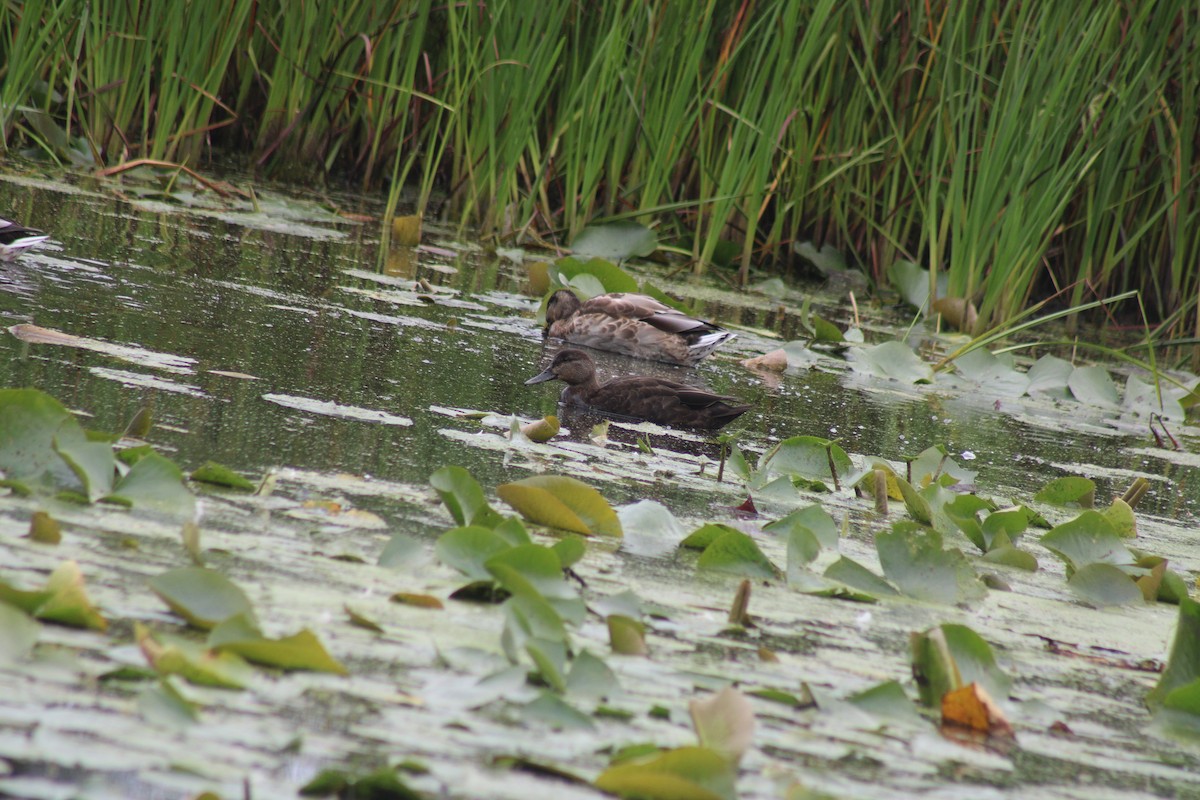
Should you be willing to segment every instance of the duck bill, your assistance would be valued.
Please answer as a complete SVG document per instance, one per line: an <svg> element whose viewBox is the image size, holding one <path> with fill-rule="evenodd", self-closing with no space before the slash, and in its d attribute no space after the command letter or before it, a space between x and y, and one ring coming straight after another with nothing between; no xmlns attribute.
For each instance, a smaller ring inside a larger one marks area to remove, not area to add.
<svg viewBox="0 0 1200 800"><path fill-rule="evenodd" d="M525 381L525 385L531 385L548 381L553 380L556 378L551 369L549 368L541 373Z"/></svg>

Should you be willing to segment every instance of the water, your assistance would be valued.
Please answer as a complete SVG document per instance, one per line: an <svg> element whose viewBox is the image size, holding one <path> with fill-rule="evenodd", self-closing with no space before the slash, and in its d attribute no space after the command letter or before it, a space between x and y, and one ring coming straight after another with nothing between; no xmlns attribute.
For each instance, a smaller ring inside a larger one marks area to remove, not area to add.
<svg viewBox="0 0 1200 800"><path fill-rule="evenodd" d="M439 655L463 646L495 651L500 627L495 610L452 602L445 612L403 611L386 599L398 589L447 596L458 581L443 568L392 572L372 565L392 532L410 533L426 546L449 524L426 486L429 473L446 464L464 465L489 492L499 483L542 471L574 473L597 486L614 505L653 497L689 523L729 517L746 492L734 481L711 482L719 449L704 437L612 429L606 451L522 451L506 444L507 419L555 413L558 386L524 386L548 362L521 253L497 253L431 225L426 248L381 250L374 208L349 195L291 196L279 187L259 187L258 208L190 197L178 204L151 183L106 184L25 174L0 181L0 214L52 232L52 243L0 270L0 325L27 324L185 359L175 372L81 348L31 344L0 334L0 386L36 386L55 396L99 431L121 431L140 408L151 405L155 424L147 439L187 470L212 459L257 479L270 470L284 475L278 494L291 502L336 497L378 514L384 527L358 529L217 494L209 500L205 535L211 564L245 584L281 634L310 625L352 666L353 679L289 675L232 698L206 693L209 716L236 733L197 745L200 759L236 765L225 771L199 766L187 780L163 767L162 745L118 689L107 692L104 715L89 715L90 681L103 666L138 661L126 630L105 639L47 627L41 644L62 655L61 686L35 677L45 664L0 674L33 700L0 702L0 758L26 778L93 784L94 796L180 796L214 784L229 793L248 775L260 796L304 782L322 765L413 756L433 769L421 788L464 796L561 796L562 786L488 767L489 754L525 751L512 735L515 726L551 735L515 712L445 710L431 687L478 673L446 669ZM1139 703L1151 677L1091 665L1100 677L1040 653L1034 634L1122 650L1140 659L1163 655L1175 612L1164 605L1101 613L1072 603L1055 560L1039 549L1043 570L973 610L886 603L871 610L775 588L758 590L759 635L784 651L783 666L761 664L746 638L723 633L730 581L694 575L691 555L642 560L595 541L581 566L590 598L630 588L668 610L653 625L655 658L615 661L635 723L601 722L601 733L557 735L540 756L591 777L604 766L598 750L634 741L687 742L686 699L694 690L693 673L795 691L805 679L844 693L886 678L907 681L907 632L949 619L966 621L1003 649L1023 699L1045 703L1095 739L1064 757L1030 703L1017 713L1025 766L1037 764L1036 780L1011 777L1012 760L949 746L933 732L881 736L824 715L797 717L760 702L760 744L740 784L744 796L773 796L795 774L849 797L881 797L912 789L948 791L947 764L962 764L996 796L1071 796L1055 786L1132 746L1122 737L1145 722ZM736 362L779 345L760 331L800 338L799 293L786 302L647 267L656 284L695 298L707 315L741 329L740 338L696 371L597 355L608 375L634 369L692 381L756 404L732 429L751 459L784 437L800 434L833 437L853 456L903 460L938 442L978 475L979 493L1026 502L1048 478L1077 473L1097 478L1102 503L1141 474L1153 485L1139 511L1146 545L1170 556L1189 584L1200 563L1188 545L1200 491L1194 459L1154 449L1140 422L1073 404L1000 400L947 378L921 389L854 375L838 356L823 357L817 369L780 375L751 372ZM18 542L28 511L21 501L1 497L0 559L31 579L67 557L80 558L109 614L170 624L171 616L125 572L149 575L183 563L176 531L126 516L117 524L63 508L72 533L100 528L95 542L78 535L57 553ZM1157 786L1195 790L1183 771L1156 759L1193 763L1191 754L1154 739L1138 745L1111 785L1155 797ZM57 703L80 717L45 721L50 736L96 731L88 766L67 776L53 747L18 748L23 720ZM870 503L846 494L808 498L851 522L842 551L870 564ZM266 395L386 412L413 423L389 426L301 410L264 399ZM343 624L340 608L352 602L384 622L388 635L377 639ZM904 324L891 308L866 308L875 340L897 335ZM817 297L815 308L844 328L851 313L841 297ZM607 654L604 627L592 620L576 636L592 652ZM123 754L95 743L114 724L129 738ZM490 424L448 414L453 407L496 413ZM655 703L671 708L672 722L656 722L645 713ZM1172 430L1193 451L1196 430L1175 425ZM264 704L266 717L249 714L238 697ZM428 708L395 699L427 692ZM765 541L768 556L783 563L782 545ZM644 434L657 455L640 455L636 440ZM133 564L123 537L138 544Z"/></svg>

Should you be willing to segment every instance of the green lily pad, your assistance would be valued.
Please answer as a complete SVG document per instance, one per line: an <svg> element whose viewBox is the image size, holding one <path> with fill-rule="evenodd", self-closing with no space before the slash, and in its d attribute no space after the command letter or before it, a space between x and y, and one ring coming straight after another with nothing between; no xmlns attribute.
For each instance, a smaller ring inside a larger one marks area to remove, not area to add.
<svg viewBox="0 0 1200 800"><path fill-rule="evenodd" d="M919 633L913 633L910 642L914 675L922 703L928 708L940 708L941 698L947 693L972 683L979 683L996 700L1007 697L1012 685L1012 679L999 668L990 645L966 625L944 624Z"/></svg>
<svg viewBox="0 0 1200 800"><path fill-rule="evenodd" d="M87 596L81 571L76 561L65 561L51 573L44 588L36 590L20 590L0 580L0 601L16 607L33 617L62 625L102 631L107 629L107 621L92 604Z"/></svg>
<svg viewBox="0 0 1200 800"><path fill-rule="evenodd" d="M191 640L163 635L155 636L146 626L135 622L135 639L151 667L160 675L178 675L189 682L198 685L232 689L243 689L252 676L252 670L241 657L233 653L218 653Z"/></svg>
<svg viewBox="0 0 1200 800"><path fill-rule="evenodd" d="M1065 476L1049 481L1034 497L1034 501L1047 503L1058 506L1068 506L1075 505L1085 508L1089 508L1093 505L1095 492L1095 483L1090 479L1079 476Z"/></svg>
<svg viewBox="0 0 1200 800"><path fill-rule="evenodd" d="M910 384L927 383L933 379L933 370L931 366L920 359L907 344L896 340L890 340L877 345L851 348L854 358L851 365L855 371Z"/></svg>
<svg viewBox="0 0 1200 800"><path fill-rule="evenodd" d="M1070 376L1075 368L1069 361L1052 355L1045 355L1040 358L1032 365L1027 374L1029 380L1028 393L1033 394L1038 392L1050 394L1057 397L1067 397L1069 393L1068 384Z"/></svg>
<svg viewBox="0 0 1200 800"><path fill-rule="evenodd" d="M183 729L199 721L200 717L200 708L199 704L187 698L182 692L175 676L165 676L161 680L145 689L139 694L137 702L139 713L147 720L170 728Z"/></svg>
<svg viewBox="0 0 1200 800"><path fill-rule="evenodd" d="M1089 510L1083 512L1074 519L1053 528L1041 537L1040 543L1064 561L1068 576L1090 564L1101 563L1122 566L1132 565L1135 559L1106 517L1098 512Z"/></svg>
<svg viewBox="0 0 1200 800"><path fill-rule="evenodd" d="M343 770L329 769L323 770L299 790L300 795L306 797L326 797L335 795L340 798L377 798L389 800L422 800L424 795L408 787L399 776L396 769L391 767L383 767L363 775L356 775Z"/></svg>
<svg viewBox="0 0 1200 800"><path fill-rule="evenodd" d="M234 615L246 615L253 618L253 610L249 600L241 589L220 573L208 568L198 567L185 567L169 571L150 579L149 586L171 609L197 628L208 630Z"/></svg>
<svg viewBox="0 0 1200 800"><path fill-rule="evenodd" d="M925 488L931 484L945 482L944 486L956 483L973 483L977 476L977 472L966 469L957 463L943 444L935 444L925 449L909 461L908 470L913 485L918 488Z"/></svg>
<svg viewBox="0 0 1200 800"><path fill-rule="evenodd" d="M493 528L502 521L502 517L490 507L479 484L467 470L457 466L447 466L439 469L430 476L429 481L459 526L477 525L487 528Z"/></svg>
<svg viewBox="0 0 1200 800"><path fill-rule="evenodd" d="M128 502L137 508L146 508L188 519L193 518L195 511L195 498L185 486L182 473L173 462L155 453L151 453L142 458L130 468L129 472L116 483L111 494L106 498Z"/></svg>
<svg viewBox="0 0 1200 800"><path fill-rule="evenodd" d="M816 535L809 529L801 525L794 525L788 533L787 546L787 563L789 572L795 567L809 564L819 556L821 549L820 543Z"/></svg>
<svg viewBox="0 0 1200 800"><path fill-rule="evenodd" d="M191 480L245 491L255 491L258 486L233 470L215 462L208 461L192 472L189 476Z"/></svg>
<svg viewBox="0 0 1200 800"><path fill-rule="evenodd" d="M708 523L696 529L680 542L680 548L703 550L719 537L729 533L735 533L739 532L736 528L722 523Z"/></svg>
<svg viewBox="0 0 1200 800"><path fill-rule="evenodd" d="M845 700L858 708L880 718L911 723L920 723L923 719L899 682L893 680L889 680L848 696Z"/></svg>
<svg viewBox="0 0 1200 800"><path fill-rule="evenodd" d="M895 523L891 532L881 532L876 535L876 545L884 575L906 595L927 601L951 604L976 599L986 594L986 589L963 554L955 548L943 549L941 533L910 523Z"/></svg>
<svg viewBox="0 0 1200 800"><path fill-rule="evenodd" d="M552 288L561 288L569 284L574 288L579 288L584 285L580 278L591 278L596 287L583 292L584 296L589 298L598 294L614 292L638 292L638 285L635 279L611 261L604 258L595 257L585 261L570 257L557 260L550 270L551 284Z"/></svg>
<svg viewBox="0 0 1200 800"><path fill-rule="evenodd" d="M700 569L728 573L746 577L770 579L779 576L779 571L762 552L750 537L738 531L734 531L718 536L701 554L696 565Z"/></svg>
<svg viewBox="0 0 1200 800"><path fill-rule="evenodd" d="M251 616L243 613L229 617L212 629L208 638L208 646L219 651L235 653L248 661L289 671L301 670L327 672L344 675L349 673L345 667L328 653L316 635L306 628L291 636L278 639L266 638L258 629Z"/></svg>
<svg viewBox="0 0 1200 800"><path fill-rule="evenodd" d="M888 268L888 276L904 300L924 314L928 314L930 310L930 271L908 260L899 259ZM948 272L939 271L937 277L937 297L945 297L948 290Z"/></svg>
<svg viewBox="0 0 1200 800"><path fill-rule="evenodd" d="M91 494L89 487L54 446L73 453L78 449L87 454L85 459L81 454L79 467L86 467L84 478L95 481L95 488L100 488L106 480L111 482L114 463L110 462L106 476L92 473L94 454L85 434L73 416L53 397L34 389L2 389L0 393L0 470L9 481L46 490L74 489L82 485L86 494Z"/></svg>
<svg viewBox="0 0 1200 800"><path fill-rule="evenodd" d="M501 498L529 520L536 523L587 535L591 534L622 537L622 529L617 514L599 492L581 481L565 476L544 475L532 477L499 486L497 492Z"/></svg>
<svg viewBox="0 0 1200 800"><path fill-rule="evenodd" d="M510 548L491 557L485 564L486 569L496 578L500 585L515 595L525 587L512 585L512 575L519 575L535 592L554 606L556 611L566 620L576 624L582 621L586 610L574 587L564 579L562 566L555 549L536 544L528 544Z"/></svg>
<svg viewBox="0 0 1200 800"><path fill-rule="evenodd" d="M845 451L831 440L810 436L795 436L784 440L763 454L759 461L755 483L759 486L780 475L796 478L823 480L832 480L834 474L831 469L836 469L838 476L846 476L852 471L853 465Z"/></svg>
<svg viewBox="0 0 1200 800"><path fill-rule="evenodd" d="M826 568L825 577L866 593L870 596L877 597L897 596L901 593L886 580L855 561L843 556Z"/></svg>
<svg viewBox="0 0 1200 800"><path fill-rule="evenodd" d="M28 614L16 606L0 601L0 665L9 665L26 658L32 651L38 639L41 626Z"/></svg>
<svg viewBox="0 0 1200 800"><path fill-rule="evenodd" d="M982 348L976 348L955 359L954 366L959 375L971 381L981 384L989 394L1004 398L1020 397L1026 393L1030 382L1027 374L1019 371L1014 367L1011 358L1001 358Z"/></svg>
<svg viewBox="0 0 1200 800"><path fill-rule="evenodd" d="M610 645L614 653L629 655L644 655L648 652L645 640L645 625L638 620L621 614L610 614L606 619L610 640Z"/></svg>
<svg viewBox="0 0 1200 800"><path fill-rule="evenodd" d="M595 786L603 791L623 797L648 800L736 800L735 782L736 774L734 766L717 752L704 747L686 747L667 751L645 758L610 767L596 778Z"/></svg>
<svg viewBox="0 0 1200 800"><path fill-rule="evenodd" d="M1172 643L1165 668L1154 688L1146 697L1146 704L1155 712L1163 707L1165 699L1173 692L1189 686L1200 679L1200 604L1184 596L1180 601L1179 613Z"/></svg>
<svg viewBox="0 0 1200 800"><path fill-rule="evenodd" d="M582 650L572 661L571 669L567 677L567 693L574 698L598 701L611 697L619 692L621 687L615 673L604 661L587 650Z"/></svg>
<svg viewBox="0 0 1200 800"><path fill-rule="evenodd" d="M1006 545L993 548L985 553L982 558L984 562L1007 566L1032 572L1037 570L1038 564L1037 558L1027 551L1023 551L1011 545Z"/></svg>
<svg viewBox="0 0 1200 800"><path fill-rule="evenodd" d="M1093 562L1084 565L1072 573L1068 580L1068 587L1078 596L1089 604L1098 607L1129 605L1144 602L1143 592L1133 578L1119 568L1109 563Z"/></svg>
<svg viewBox="0 0 1200 800"><path fill-rule="evenodd" d="M621 221L607 224L586 226L572 241L571 248L577 254L616 260L648 256L658 248L658 237L652 230L641 224L633 221Z"/></svg>
<svg viewBox="0 0 1200 800"><path fill-rule="evenodd" d="M833 550L837 549L839 534L838 527L832 516L819 505L812 504L793 511L781 518L763 526L764 532L771 532L786 538L790 530L795 526L802 526L814 535L820 547Z"/></svg>
<svg viewBox="0 0 1200 800"><path fill-rule="evenodd" d="M1073 396L1082 403L1103 408L1114 409L1119 408L1119 392L1108 371L1103 367L1094 365L1075 368L1068 380L1068 386Z"/></svg>
<svg viewBox="0 0 1200 800"><path fill-rule="evenodd" d="M1110 506L1101 513L1109 520L1118 536L1122 538L1136 538L1137 534L1136 518L1132 508L1122 498L1115 498Z"/></svg>
<svg viewBox="0 0 1200 800"><path fill-rule="evenodd" d="M493 577L485 565L491 558L513 547L508 541L493 530L479 526L472 525L452 529L441 535L435 545L435 553L443 563L458 570L472 580L492 580Z"/></svg>
<svg viewBox="0 0 1200 800"><path fill-rule="evenodd" d="M537 698L521 707L520 716L523 721L547 727L553 730L590 732L595 730L596 725L591 718L577 709L562 698L550 692L542 692Z"/></svg>

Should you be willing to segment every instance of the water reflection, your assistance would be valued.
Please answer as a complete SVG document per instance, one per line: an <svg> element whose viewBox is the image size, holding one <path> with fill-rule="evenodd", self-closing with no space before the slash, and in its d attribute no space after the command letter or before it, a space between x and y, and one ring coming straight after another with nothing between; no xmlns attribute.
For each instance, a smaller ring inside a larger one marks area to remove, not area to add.
<svg viewBox="0 0 1200 800"><path fill-rule="evenodd" d="M247 216L190 213L164 207L139 208L95 193L0 182L0 209L53 233L53 243L17 262L0 266L0 317L5 327L24 321L73 334L197 359L191 373L177 379L189 392L129 380L129 366L89 351L24 344L11 336L0 337L0 385L35 385L90 416L91 427L120 431L139 408L153 400L157 426L149 438L187 467L212 459L253 474L278 465L369 474L397 481L423 483L434 469L449 462L466 466L487 486L515 477L500 457L438 433L448 422L428 412L431 406L451 406L533 417L555 412L557 393L522 384L552 359L555 346L543 343L520 265L468 245L392 250L380 260L374 227L328 214L264 226ZM774 346L745 331L720 354L694 370L594 353L602 375L658 374L742 399L756 406L733 426L750 454L790 435L834 437L849 452L902 460L939 441L959 458L970 452L983 491L1025 494L1077 463L1098 468L1102 497L1122 491L1123 469L1159 476L1145 509L1195 520L1196 471L1147 454L1133 461L1125 447L1139 440L1102 429L1066 435L1074 410L1061 410L1063 426L1034 424L978 392L944 395L862 381L835 370L773 376L747 371L735 361ZM759 298L740 305L727 293L700 303L702 315L730 324L777 331L786 339L801 335L796 314ZM270 392L386 411L413 419L411 428L395 428L314 415L262 401ZM657 433L651 446L718 458L711 440ZM631 447L637 436L617 427L609 437ZM822 309L828 318L844 322L849 312L833 304ZM586 435L591 425L575 421L571 436ZM428 282L433 292L410 291L419 279ZM685 508L704 503L702 498L680 497ZM613 491L635 498L636 486Z"/></svg>

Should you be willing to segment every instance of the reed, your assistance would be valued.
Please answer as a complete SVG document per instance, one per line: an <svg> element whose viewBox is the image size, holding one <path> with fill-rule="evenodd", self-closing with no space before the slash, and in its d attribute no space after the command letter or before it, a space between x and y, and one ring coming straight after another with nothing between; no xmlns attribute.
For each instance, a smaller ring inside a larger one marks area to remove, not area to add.
<svg viewBox="0 0 1200 800"><path fill-rule="evenodd" d="M746 283L754 270L789 265L801 240L837 246L881 284L895 259L909 259L947 276L951 294L975 299L986 327L1014 318L1032 301L1055 294L1074 306L1137 289L1157 324L1156 341L1200 339L1200 203L1196 85L1200 82L1200 12L1184 0L1122 4L1094 0L1074 5L1016 0L844 3L821 0L656 1L352 0L332 5L264 0L92 3L81 0L0 4L0 148L35 148L59 160L92 161L103 168L142 157L201 166L209 153L246 153L262 170L299 177L349 176L371 192L385 189L391 214L413 186L419 211L427 206L489 237L568 244L588 223L625 216L651 224L702 270L731 248L738 253L736 280Z"/></svg>

